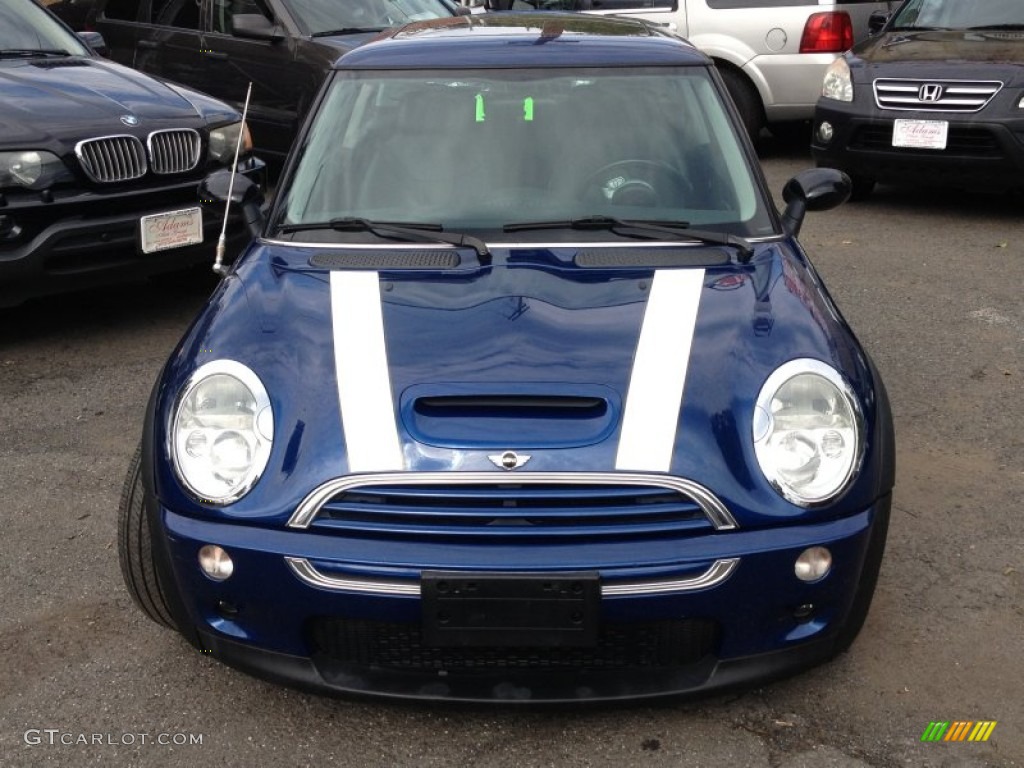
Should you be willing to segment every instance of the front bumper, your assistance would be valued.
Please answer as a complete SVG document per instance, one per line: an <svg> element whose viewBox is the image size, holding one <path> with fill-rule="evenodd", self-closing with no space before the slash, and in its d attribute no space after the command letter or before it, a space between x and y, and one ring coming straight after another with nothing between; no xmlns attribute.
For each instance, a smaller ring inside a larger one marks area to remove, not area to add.
<svg viewBox="0 0 1024 768"><path fill-rule="evenodd" d="M49 202L38 196L7 200L0 213L7 221L0 235L0 307L14 305L34 297L90 288L100 285L136 280L212 261L222 222L219 217L203 215L203 243L147 254L141 253L138 245L141 216L198 206L197 179L186 181L172 181L161 186L113 191L105 194L85 193L54 197ZM238 254L251 238L239 214L233 212L228 229L227 252L233 256ZM255 158L249 158L239 164L239 172L263 186L266 178L265 163Z"/></svg>
<svg viewBox="0 0 1024 768"><path fill-rule="evenodd" d="M845 104L822 99L815 110L811 149L817 165L839 169L852 176L884 182L956 184L1000 190L1024 185L1021 174L1024 170L1024 117L997 121L982 119L976 114L964 114L904 112L884 112L872 106L867 110L855 103ZM898 119L943 120L949 122L947 147L941 150L892 147L894 120ZM834 135L831 141L823 143L817 131L825 120L833 127Z"/></svg>
<svg viewBox="0 0 1024 768"><path fill-rule="evenodd" d="M398 549L393 562L362 562L360 541L314 533L274 530L197 520L161 508L158 515L176 588L199 644L224 662L261 677L317 691L433 699L549 702L633 698L710 691L780 676L833 656L858 601L875 586L870 564L883 546L890 501L888 496L857 515L819 524L721 532L691 538L684 547L659 543L637 546L631 565L617 548L557 546L540 552L534 572L555 573L590 568L600 573L602 592L599 605L600 637L595 648L430 648L420 631L424 620L418 580L408 576L427 569L507 572L508 555L493 548L454 551L423 547L418 566ZM827 546L833 555L832 571L818 583L803 583L794 576L794 560L810 546ZM230 552L235 571L227 581L214 582L199 571L196 553L204 544L215 544ZM326 580L318 586L294 567L296 561L310 564ZM716 563L733 561L734 565L711 578ZM384 584L381 588L352 588L348 585ZM676 588L652 589L650 585L668 583Z"/></svg>

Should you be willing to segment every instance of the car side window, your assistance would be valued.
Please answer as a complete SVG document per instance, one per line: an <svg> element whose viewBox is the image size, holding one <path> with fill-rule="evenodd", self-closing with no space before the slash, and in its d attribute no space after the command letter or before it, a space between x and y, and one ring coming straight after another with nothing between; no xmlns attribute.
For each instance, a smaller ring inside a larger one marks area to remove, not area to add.
<svg viewBox="0 0 1024 768"><path fill-rule="evenodd" d="M159 0L154 0L152 22L158 25L198 30L200 26L199 0L170 0L166 2Z"/></svg>
<svg viewBox="0 0 1024 768"><path fill-rule="evenodd" d="M147 2L140 3L136 0L109 0L103 8L102 12L103 18L127 21L136 21L142 18L148 21L149 5Z"/></svg>

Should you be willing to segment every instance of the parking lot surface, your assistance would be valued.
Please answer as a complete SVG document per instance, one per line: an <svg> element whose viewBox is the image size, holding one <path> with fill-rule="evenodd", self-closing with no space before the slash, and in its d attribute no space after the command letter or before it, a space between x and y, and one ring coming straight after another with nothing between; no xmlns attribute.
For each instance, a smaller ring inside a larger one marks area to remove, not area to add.
<svg viewBox="0 0 1024 768"><path fill-rule="evenodd" d="M882 187L870 201L807 217L801 239L847 318L878 365L889 389L897 425L897 488L888 548L871 614L851 651L821 668L760 688L702 700L571 708L474 708L311 696L252 679L205 657L140 615L123 589L117 562L115 518L123 476L138 440L148 391L168 353L215 282L205 273L36 302L0 314L0 766L176 765L503 766L775 766L779 768L885 766L953 767L1024 766L1024 535L1021 528L1024 472L1024 197ZM987 742L922 742L925 728L937 721L996 721ZM762 158L775 194L792 174L812 164L806 151L767 146Z"/></svg>

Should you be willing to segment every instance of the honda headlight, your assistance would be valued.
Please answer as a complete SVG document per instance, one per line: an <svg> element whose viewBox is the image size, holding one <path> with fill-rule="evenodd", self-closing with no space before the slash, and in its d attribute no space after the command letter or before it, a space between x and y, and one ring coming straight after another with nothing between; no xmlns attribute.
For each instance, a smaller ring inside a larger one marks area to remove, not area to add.
<svg viewBox="0 0 1024 768"><path fill-rule="evenodd" d="M852 102L853 96L852 78L849 66L845 58L841 57L833 61L826 71L823 82L822 91L823 97L843 102Z"/></svg>
<svg viewBox="0 0 1024 768"><path fill-rule="evenodd" d="M757 459L766 478L789 501L802 506L814 506L830 501L847 488L860 464L864 446L864 421L858 402L850 386L833 368L817 360L797 359L782 365L767 379L758 396L753 419L753 437Z"/></svg>
<svg viewBox="0 0 1024 768"><path fill-rule="evenodd" d="M241 134L241 145L238 152L238 157L244 157L252 148L252 141L250 132L245 122L240 121L210 131L209 140L209 157L229 166L235 158L236 145Z"/></svg>
<svg viewBox="0 0 1024 768"><path fill-rule="evenodd" d="M235 361L219 360L204 364L191 376L177 402L170 427L170 450L178 478L196 498L204 503L225 504L238 500L253 487L266 467L273 438L273 414L268 395L259 378L249 368Z"/></svg>
<svg viewBox="0 0 1024 768"><path fill-rule="evenodd" d="M70 173L61 160L54 154L46 151L27 150L25 151L0 152L0 188L11 187L21 187L31 189L43 189L55 182L70 177Z"/></svg>

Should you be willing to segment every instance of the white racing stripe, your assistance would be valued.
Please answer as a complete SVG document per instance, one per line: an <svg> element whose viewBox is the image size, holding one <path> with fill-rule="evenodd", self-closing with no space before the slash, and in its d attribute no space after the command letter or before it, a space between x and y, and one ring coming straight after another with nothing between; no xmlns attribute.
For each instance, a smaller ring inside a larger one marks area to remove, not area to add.
<svg viewBox="0 0 1024 768"><path fill-rule="evenodd" d="M636 351L626 400L615 469L669 472L705 271L701 269L656 270L653 279Z"/></svg>
<svg viewBox="0 0 1024 768"><path fill-rule="evenodd" d="M330 272L331 304L336 374L342 421L350 472L396 471L404 469L404 462L396 424L386 349L378 273L370 271L346 271Z"/></svg>

